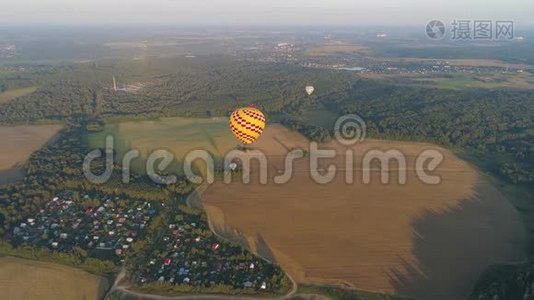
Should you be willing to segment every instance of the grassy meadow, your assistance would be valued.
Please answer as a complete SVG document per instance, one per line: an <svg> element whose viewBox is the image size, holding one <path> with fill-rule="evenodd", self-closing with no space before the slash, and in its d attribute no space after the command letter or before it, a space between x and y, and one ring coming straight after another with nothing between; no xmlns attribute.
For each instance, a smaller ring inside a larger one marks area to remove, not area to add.
<svg viewBox="0 0 534 300"><path fill-rule="evenodd" d="M6 103L18 97L25 96L33 93L37 90L38 86L33 86L29 87L22 88L7 90L5 91L0 93L0 104L2 103Z"/></svg>
<svg viewBox="0 0 534 300"><path fill-rule="evenodd" d="M318 107L317 108L313 108L305 111L301 116L303 123L307 125L315 126L329 129L333 129L336 121L338 117L338 115L324 108Z"/></svg>
<svg viewBox="0 0 534 300"><path fill-rule="evenodd" d="M496 89L501 88L510 88L533 89L534 77L528 74L522 74L516 73L514 74L485 74L473 76L474 75L457 75L450 77L438 77L429 79L425 78L424 80L432 83L436 87L444 89L460 90L464 89L473 88Z"/></svg>
<svg viewBox="0 0 534 300"><path fill-rule="evenodd" d="M137 173L146 174L145 161L154 150L164 149L169 151L175 156L175 161L166 171L180 174L182 169L180 161L191 151L199 149L208 151L216 159L220 159L229 151L235 148L239 143L233 136L228 126L228 120L224 118L198 119L176 117L145 121L132 121L107 124L102 131L91 133L88 140L90 148L104 148L106 138L109 134L114 137L116 156L116 161L121 162L123 157L129 150L134 149L139 150L141 158L132 161L132 169Z"/></svg>

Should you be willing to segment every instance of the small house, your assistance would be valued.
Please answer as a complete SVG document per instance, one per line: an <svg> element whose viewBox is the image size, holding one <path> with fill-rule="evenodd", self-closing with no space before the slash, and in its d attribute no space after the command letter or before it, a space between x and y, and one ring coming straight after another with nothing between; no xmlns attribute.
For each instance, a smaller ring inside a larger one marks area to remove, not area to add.
<svg viewBox="0 0 534 300"><path fill-rule="evenodd" d="M169 266L171 263L171 259L167 257L167 258L164 259L164 264L165 266Z"/></svg>
<svg viewBox="0 0 534 300"><path fill-rule="evenodd" d="M211 246L212 250L216 250L220 248L220 245L218 243L214 242L211 244Z"/></svg>

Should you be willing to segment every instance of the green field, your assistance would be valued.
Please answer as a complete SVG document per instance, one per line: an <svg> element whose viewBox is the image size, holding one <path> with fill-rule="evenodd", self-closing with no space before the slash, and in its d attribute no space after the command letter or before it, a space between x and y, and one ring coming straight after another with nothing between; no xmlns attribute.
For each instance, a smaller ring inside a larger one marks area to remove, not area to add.
<svg viewBox="0 0 534 300"><path fill-rule="evenodd" d="M1 93L0 94L0 103L6 103L16 98L34 93L37 89L39 87L35 86L31 86L33 87L29 87L14 89L8 90Z"/></svg>
<svg viewBox="0 0 534 300"><path fill-rule="evenodd" d="M338 115L326 109L322 108L316 108L314 109L306 110L301 116L303 123L307 125L322 127L326 129L333 129L336 121L338 117Z"/></svg>
<svg viewBox="0 0 534 300"><path fill-rule="evenodd" d="M440 77L420 79L413 80L415 81L426 81L431 83L438 88L447 89L459 90L471 88L482 88L486 89L509 88L532 89L534 80L533 77L526 74L482 74L478 75L457 75L450 77Z"/></svg>
<svg viewBox="0 0 534 300"><path fill-rule="evenodd" d="M132 169L141 174L146 174L145 163L146 159L153 151L161 149L170 151L175 156L175 162L166 170L171 172L180 174L182 169L180 162L191 151L199 149L207 151L216 159L222 158L227 152L236 147L239 143L233 136L228 126L228 120L224 118L198 119L176 117L178 118L164 118L156 120L132 122L126 122L107 124L102 131L89 134L89 148L104 148L106 137L111 134L114 138L116 156L115 160L120 163L125 153L132 149L139 150L141 158L132 161Z"/></svg>
<svg viewBox="0 0 534 300"><path fill-rule="evenodd" d="M304 102L305 108L301 109L296 113L291 113L283 112L276 114L270 115L269 121L274 122L282 122L286 119L294 119L305 125L312 126L321 127L325 129L333 129L336 121L339 116L339 114L330 110L323 105L319 103L308 103Z"/></svg>

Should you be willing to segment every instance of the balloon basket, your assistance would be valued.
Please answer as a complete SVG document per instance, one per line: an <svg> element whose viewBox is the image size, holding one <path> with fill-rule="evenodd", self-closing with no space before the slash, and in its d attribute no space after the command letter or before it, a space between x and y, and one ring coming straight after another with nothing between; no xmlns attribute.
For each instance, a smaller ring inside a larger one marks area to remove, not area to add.
<svg viewBox="0 0 534 300"><path fill-rule="evenodd" d="M243 144L240 144L236 146L237 150L244 152L247 152L253 150L251 146Z"/></svg>

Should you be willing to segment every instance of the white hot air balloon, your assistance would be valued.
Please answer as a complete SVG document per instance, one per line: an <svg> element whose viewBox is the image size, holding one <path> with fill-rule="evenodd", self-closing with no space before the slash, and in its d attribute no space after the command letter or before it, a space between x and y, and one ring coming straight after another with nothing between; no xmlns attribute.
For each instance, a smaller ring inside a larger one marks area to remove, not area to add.
<svg viewBox="0 0 534 300"><path fill-rule="evenodd" d="M232 171L235 171L237 167L237 164L235 163L231 163L230 162L229 167Z"/></svg>
<svg viewBox="0 0 534 300"><path fill-rule="evenodd" d="M313 93L315 89L314 86L306 86L306 93L311 96Z"/></svg>

